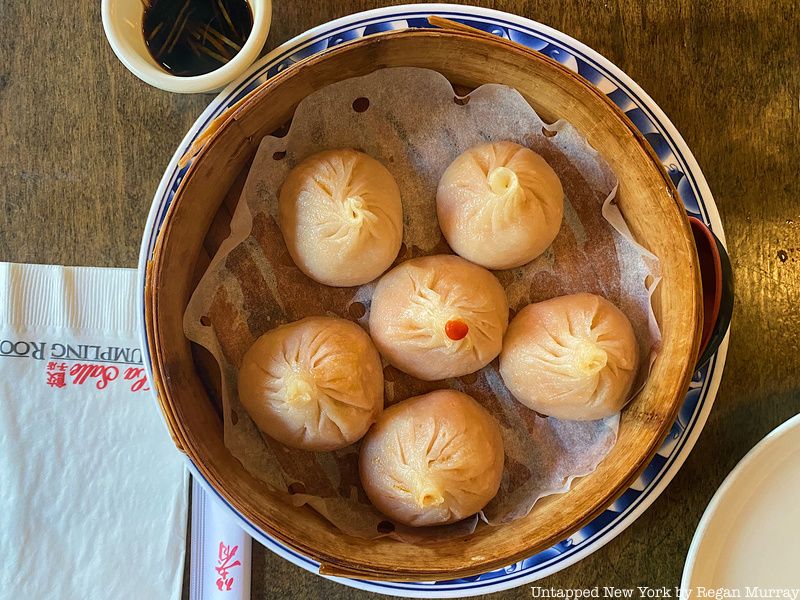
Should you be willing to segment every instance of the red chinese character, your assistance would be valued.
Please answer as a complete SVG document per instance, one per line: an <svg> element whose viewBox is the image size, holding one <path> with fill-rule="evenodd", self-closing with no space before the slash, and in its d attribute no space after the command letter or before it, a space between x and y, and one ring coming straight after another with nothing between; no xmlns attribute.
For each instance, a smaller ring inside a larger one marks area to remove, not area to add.
<svg viewBox="0 0 800 600"><path fill-rule="evenodd" d="M232 562L238 549L238 546L231 547L224 545L222 540L219 545L218 558L218 566L214 567L219 577L216 581L216 585L220 591L230 591L234 582L234 578L229 576L229 569L237 567L242 563L238 560Z"/></svg>
<svg viewBox="0 0 800 600"><path fill-rule="evenodd" d="M66 373L58 371L56 372L47 372L47 385L51 387L61 388L66 387L65 374Z"/></svg>
<svg viewBox="0 0 800 600"><path fill-rule="evenodd" d="M57 368L57 363L55 362L48 362L47 366L47 370L50 371L56 370Z"/></svg>

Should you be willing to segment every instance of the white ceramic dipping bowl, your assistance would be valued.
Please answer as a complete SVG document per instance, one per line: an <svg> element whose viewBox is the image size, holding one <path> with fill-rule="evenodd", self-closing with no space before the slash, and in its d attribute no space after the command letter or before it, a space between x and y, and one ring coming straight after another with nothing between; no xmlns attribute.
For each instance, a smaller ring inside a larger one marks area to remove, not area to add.
<svg viewBox="0 0 800 600"><path fill-rule="evenodd" d="M167 91L181 93L198 93L219 90L242 74L258 57L264 45L269 32L272 10L272 0L248 0L253 16L253 28L246 42L240 51L225 65L209 73L197 76L183 77L170 74L157 64L149 53L144 41L143 28L144 2L140 0L102 0L102 18L105 34L114 52L121 62L134 74L148 84Z"/></svg>

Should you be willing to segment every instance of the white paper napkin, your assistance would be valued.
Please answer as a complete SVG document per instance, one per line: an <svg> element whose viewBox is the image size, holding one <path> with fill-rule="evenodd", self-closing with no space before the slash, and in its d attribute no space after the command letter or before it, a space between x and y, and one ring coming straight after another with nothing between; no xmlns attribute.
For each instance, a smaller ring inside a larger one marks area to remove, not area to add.
<svg viewBox="0 0 800 600"><path fill-rule="evenodd" d="M197 481L193 479L192 492L191 569L190 600L246 600L250 598L251 552L252 539L234 520L233 516L212 491L207 493Z"/></svg>
<svg viewBox="0 0 800 600"><path fill-rule="evenodd" d="M136 271L123 269L72 268L0 263L0 582L0 599L175 599L180 598L184 563L188 478L181 455L173 446L145 378L135 319Z"/></svg>

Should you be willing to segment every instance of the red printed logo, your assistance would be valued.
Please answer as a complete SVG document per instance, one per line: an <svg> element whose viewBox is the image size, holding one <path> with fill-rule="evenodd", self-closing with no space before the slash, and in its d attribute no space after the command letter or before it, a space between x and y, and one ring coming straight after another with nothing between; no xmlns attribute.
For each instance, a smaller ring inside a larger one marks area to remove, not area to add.
<svg viewBox="0 0 800 600"><path fill-rule="evenodd" d="M238 550L238 546L229 547L225 545L220 541L218 553L218 561L215 570L219 576L215 583L220 591L230 591L234 582L234 577L230 575L229 570L241 566L241 562L238 560L233 561Z"/></svg>
<svg viewBox="0 0 800 600"><path fill-rule="evenodd" d="M132 392L149 391L146 374L143 368L137 367L129 367L120 372L120 368L113 365L90 363L77 363L70 366L63 362L59 363L52 361L47 363L46 377L46 385L55 388L62 388L72 385L82 386L88 384L94 384L95 389L102 390L107 388L109 384L122 376L122 380L128 382Z"/></svg>

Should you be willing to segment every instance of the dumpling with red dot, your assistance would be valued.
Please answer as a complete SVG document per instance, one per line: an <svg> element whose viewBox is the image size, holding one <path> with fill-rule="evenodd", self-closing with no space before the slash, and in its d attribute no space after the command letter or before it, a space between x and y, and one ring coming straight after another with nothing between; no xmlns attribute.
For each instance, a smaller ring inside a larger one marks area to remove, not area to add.
<svg viewBox="0 0 800 600"><path fill-rule="evenodd" d="M378 350L393 366L410 375L427 381L458 377L475 372L487 365L500 353L503 336L508 325L508 303L500 282L487 270L454 255L436 255L412 259L397 266L380 279L373 294L369 322L370 333Z"/></svg>

